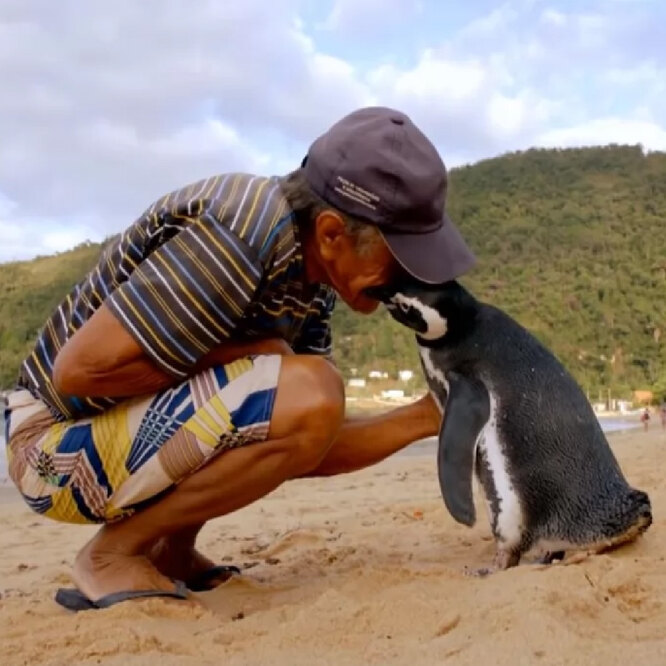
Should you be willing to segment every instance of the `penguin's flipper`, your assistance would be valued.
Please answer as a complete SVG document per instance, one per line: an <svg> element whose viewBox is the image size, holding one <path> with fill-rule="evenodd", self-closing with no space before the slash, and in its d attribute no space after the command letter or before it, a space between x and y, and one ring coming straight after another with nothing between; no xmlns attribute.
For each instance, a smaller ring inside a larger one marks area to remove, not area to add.
<svg viewBox="0 0 666 666"><path fill-rule="evenodd" d="M469 526L473 525L476 520L472 485L477 441L480 433L490 416L490 401L487 390L481 381L465 377L457 373L447 373L448 393L443 420L439 435L437 463L440 487L445 504L447 508L456 521Z"/></svg>

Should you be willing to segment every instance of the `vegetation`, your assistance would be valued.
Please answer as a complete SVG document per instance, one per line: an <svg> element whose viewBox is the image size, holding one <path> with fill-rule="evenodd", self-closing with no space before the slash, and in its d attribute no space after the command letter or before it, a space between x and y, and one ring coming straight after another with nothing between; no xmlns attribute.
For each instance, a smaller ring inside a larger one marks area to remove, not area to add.
<svg viewBox="0 0 666 666"><path fill-rule="evenodd" d="M479 298L506 310L554 351L593 398L609 389L614 397L628 396L633 389L650 388L662 393L666 392L666 153L643 154L641 147L607 147L563 150L534 150L506 155L450 172L449 212L478 256L477 269L460 281ZM342 367L377 368L392 372L415 363L409 332L387 323L385 312L368 318L355 317L341 305L334 314Z"/></svg>
<svg viewBox="0 0 666 666"><path fill-rule="evenodd" d="M100 251L100 244L85 243L68 252L52 256L40 257L30 261L0 264L0 388L10 388L15 381L20 363L32 349L39 331L54 309L68 292L95 263Z"/></svg>
<svg viewBox="0 0 666 666"><path fill-rule="evenodd" d="M503 308L551 348L572 372L593 398L609 389L614 397L629 396L634 389L666 390L666 153L644 154L640 146L614 146L560 150L535 149L502 156L450 171L449 211L479 258L478 267L461 282L479 298ZM0 387L10 387L20 361L29 350L42 323L67 290L94 264L101 246L86 244L60 255L0 265ZM354 314L341 302L334 313L335 356L347 376L355 367L360 375L374 368L395 375L399 369L419 369L413 337L381 310L367 318Z"/></svg>

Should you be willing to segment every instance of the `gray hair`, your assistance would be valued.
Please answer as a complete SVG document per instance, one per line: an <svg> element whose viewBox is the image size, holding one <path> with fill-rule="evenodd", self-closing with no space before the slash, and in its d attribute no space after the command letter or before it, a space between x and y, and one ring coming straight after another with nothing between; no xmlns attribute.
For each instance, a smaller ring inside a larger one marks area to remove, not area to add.
<svg viewBox="0 0 666 666"><path fill-rule="evenodd" d="M347 233L354 238L356 250L360 256L367 256L378 244L383 242L381 234L375 225L343 213L314 193L307 182L302 167L282 177L280 186L290 206L296 215L300 216L309 221L313 221L320 214L326 210L335 210L343 219Z"/></svg>

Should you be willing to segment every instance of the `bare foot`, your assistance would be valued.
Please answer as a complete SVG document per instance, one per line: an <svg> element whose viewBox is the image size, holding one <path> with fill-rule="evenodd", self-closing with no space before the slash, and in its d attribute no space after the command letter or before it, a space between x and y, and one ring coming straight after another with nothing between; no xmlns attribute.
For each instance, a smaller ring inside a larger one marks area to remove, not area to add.
<svg viewBox="0 0 666 666"><path fill-rule="evenodd" d="M120 548L111 547L96 535L77 555L73 569L73 578L77 588L91 600L96 601L109 594L122 591L135 590L154 590L175 591L175 583L159 571L146 556L129 554Z"/></svg>
<svg viewBox="0 0 666 666"><path fill-rule="evenodd" d="M214 567L215 563L197 550L192 543L182 543L175 539L162 538L147 552L147 557L158 570L166 576L188 582L196 579L200 575ZM232 574L224 572L220 573L206 581L206 589L213 589L230 578Z"/></svg>

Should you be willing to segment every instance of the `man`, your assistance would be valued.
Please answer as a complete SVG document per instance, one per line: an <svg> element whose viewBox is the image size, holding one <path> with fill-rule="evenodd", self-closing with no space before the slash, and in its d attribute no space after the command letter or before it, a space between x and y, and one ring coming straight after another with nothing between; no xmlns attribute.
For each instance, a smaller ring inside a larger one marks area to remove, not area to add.
<svg viewBox="0 0 666 666"><path fill-rule="evenodd" d="M71 291L46 323L32 354L22 365L18 388L8 399L8 445L11 476L32 509L58 521L104 524L93 539L77 554L72 573L78 590L60 591L57 600L72 609L101 607L139 596L185 596L183 582L191 589L210 589L230 575L227 567L217 567L195 549L195 537L205 522L245 506L292 478L349 472L377 462L410 443L437 432L441 416L429 396L378 417L345 419L342 380L330 360L331 340L329 321L336 293L356 312L371 313L378 305L363 290L398 279L403 270L433 284L455 278L470 269L475 260L445 212L446 170L435 148L405 114L377 106L345 116L312 144L301 168L281 179L229 173L193 184L159 199L103 253L96 267Z"/></svg>

